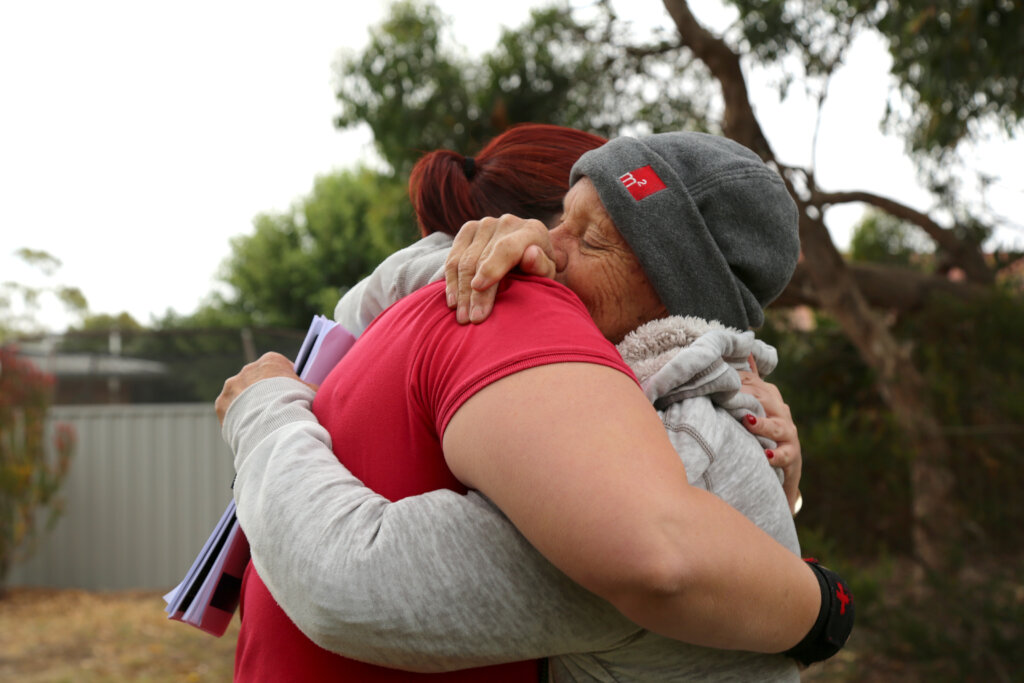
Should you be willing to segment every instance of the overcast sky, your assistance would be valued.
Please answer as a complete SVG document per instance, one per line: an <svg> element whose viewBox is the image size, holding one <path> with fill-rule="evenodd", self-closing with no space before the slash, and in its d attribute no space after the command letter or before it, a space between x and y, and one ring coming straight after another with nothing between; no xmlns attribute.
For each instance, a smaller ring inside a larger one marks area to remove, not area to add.
<svg viewBox="0 0 1024 683"><path fill-rule="evenodd" d="M314 177L373 156L369 133L364 129L340 132L331 125L338 108L333 96L331 66L341 48L357 50L366 42L367 28L384 16L384 2L297 0L288 3L227 0L166 3L106 0L43 0L0 4L0 281L45 282L11 256L20 247L45 250L64 262L53 281L81 287L94 314L127 311L144 324L169 309L190 314L216 285L216 269L229 253L229 238L250 232L256 213L284 210L311 190ZM839 75L824 115L816 157L819 183L828 190L867 189L889 195L922 209L930 209L930 198L914 183L914 172L898 141L877 133L888 86L885 51L869 39L859 44L848 69ZM438 0L437 4L454 20L455 39L475 53L492 47L502 25L518 26L540 0L481 3L477 0ZM779 103L766 84L751 82L758 113L779 156L787 163L809 164L813 108L795 101ZM1018 164L1024 148L1019 140L986 150L985 168L1006 176L989 194L996 207L1020 223L1024 197ZM648 23L668 20L660 0L634 0L621 6L620 13ZM860 208L831 214L836 241L844 246ZM51 306L44 320L58 330L68 321ZM1009 230L1002 239L1024 245L1024 234Z"/></svg>

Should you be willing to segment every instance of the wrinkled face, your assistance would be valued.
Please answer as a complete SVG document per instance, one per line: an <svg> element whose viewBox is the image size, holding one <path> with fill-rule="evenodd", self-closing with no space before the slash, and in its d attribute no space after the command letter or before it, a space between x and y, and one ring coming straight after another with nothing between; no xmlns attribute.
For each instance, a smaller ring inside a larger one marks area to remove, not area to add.
<svg viewBox="0 0 1024 683"><path fill-rule="evenodd" d="M618 232L602 204L595 188L587 177L574 184L565 198L562 222L548 234L556 256L556 280L567 286L579 296L604 336L617 344L626 334L645 322L662 317L667 313L628 244Z"/></svg>

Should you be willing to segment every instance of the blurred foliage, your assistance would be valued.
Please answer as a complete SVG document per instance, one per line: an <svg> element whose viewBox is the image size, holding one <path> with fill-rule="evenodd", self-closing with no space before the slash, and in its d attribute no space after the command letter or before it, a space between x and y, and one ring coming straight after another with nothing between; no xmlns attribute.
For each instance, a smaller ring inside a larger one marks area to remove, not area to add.
<svg viewBox="0 0 1024 683"><path fill-rule="evenodd" d="M915 360L928 378L932 405L942 421L946 435L959 457L953 464L961 504L966 506L968 526L983 547L1024 547L1024 498L1018 494L1024 487L1024 353L1020 340L1024 338L1024 302L1019 294L999 287L972 303L953 299L936 299L922 312L901 322L899 334L914 341Z"/></svg>
<svg viewBox="0 0 1024 683"><path fill-rule="evenodd" d="M803 480L806 508L800 523L826 529L852 557L906 552L910 541L910 487L907 466L910 457L888 410L875 389L871 375L852 346L829 319L819 315L813 331L790 330L785 315L774 311L760 336L779 348L780 366L770 379L778 384L798 421L806 465ZM936 297L923 310L898 322L895 334L913 344L915 361L928 379L931 403L958 455L951 465L957 480L958 500L950 502L963 507L966 525L981 549L1024 546L1024 499L1016 493L1024 489L1024 348L1007 340L1024 339L1024 301L1016 294L998 288L972 302ZM815 491L828 493L816 501Z"/></svg>
<svg viewBox="0 0 1024 683"><path fill-rule="evenodd" d="M52 298L68 312L83 318L88 313L88 305L85 297L79 288L67 285L52 283L36 286L10 281L0 282L0 344L17 336L39 333L42 328L38 320L43 301L47 298ZM61 261L46 251L21 248L14 251L15 256L40 272L44 279L51 280L61 265Z"/></svg>
<svg viewBox="0 0 1024 683"><path fill-rule="evenodd" d="M768 379L779 386L797 421L804 459L801 487L805 506L798 519L801 528L817 529L836 544L847 558L864 558L904 551L910 547L910 527L909 454L902 444L894 420L875 388L872 374L864 365L854 347L831 320L820 316L813 331L790 330L785 312L771 311L758 336L779 349L779 367ZM821 551L807 549L812 555Z"/></svg>
<svg viewBox="0 0 1024 683"><path fill-rule="evenodd" d="M15 347L0 345L0 594L7 574L14 562L24 559L31 551L36 533L45 527L38 524L36 514L47 509L45 529L51 528L63 510L57 494L68 471L76 437L69 425L56 424L52 437L52 454L48 448L45 420L52 398L53 378L41 372L30 362L18 356Z"/></svg>
<svg viewBox="0 0 1024 683"><path fill-rule="evenodd" d="M1024 391L1024 347L1009 340L1024 339L1024 301L1017 292L998 287L975 301L933 298L923 310L898 322L894 332L913 346L915 360L929 382L929 397L957 457L949 464L956 478L955 498L947 503L957 508L967 531L962 574L926 576L929 599L918 602L907 559L911 545L911 487L908 467L911 455L856 351L829 319L819 316L812 331L792 329L786 312L772 311L760 336L779 348L780 367L769 379L780 387L798 423L805 464L801 487L806 505L797 520L804 553L821 558L849 578L858 598L858 623L875 636L868 649L908 663L931 680L1010 680L1005 673L1024 670L1024 571L1020 562L1024 535Z"/></svg>
<svg viewBox="0 0 1024 683"><path fill-rule="evenodd" d="M871 680L872 657L897 662L927 680L1012 680L1012 672L1024 670L1024 576L1019 548L1024 547L1024 469L1024 348L1010 340L1024 339L1024 304L1018 282L1008 276L1003 284L972 300L934 297L921 309L894 322L893 332L913 349L914 361L928 382L929 401L956 456L949 466L956 480L954 505L968 534L958 553L955 575L932 573L920 578L912 559L912 490L909 468L913 456L857 352L830 318L818 315L810 331L790 326L790 312L772 312L761 335L780 349L780 367L770 379L779 385L798 421L805 462L802 484L806 506L797 520L803 552L823 559L847 578L857 599L859 628L854 646L864 653L850 678ZM914 228L884 214L870 213L856 229L849 254L852 259L932 270L936 266L928 244Z"/></svg>
<svg viewBox="0 0 1024 683"><path fill-rule="evenodd" d="M736 48L759 66L770 67L769 74L782 73L778 84L783 96L795 85L823 104L830 87L830 78L849 58L850 46L862 35L880 38L889 51L892 82L881 129L903 139L922 181L936 200L936 208L952 218L952 232L968 251L981 245L993 233L993 225L1009 223L1008 218L992 214L983 190L995 180L990 174L972 168L963 152L973 144L1019 133L1024 114L1024 7L1018 0L938 0L925 3L878 0L724 0L739 11ZM982 193L966 191L968 183Z"/></svg>
<svg viewBox="0 0 1024 683"><path fill-rule="evenodd" d="M932 259L926 257L934 251L933 243L921 229L902 221L888 214L877 211L869 211L855 228L851 239L848 256L851 261L861 261L913 268L929 272L934 264Z"/></svg>
<svg viewBox="0 0 1024 683"><path fill-rule="evenodd" d="M892 61L891 72L906 106L888 106L885 125L903 137L913 151L939 155L981 135L983 122L995 122L1009 134L1024 116L1024 5L1014 0L935 0L925 3L872 0L726 0L740 12L741 31L748 51L760 62L778 64L790 69L799 64L803 74L791 74L786 83L828 75L841 63L852 40L862 31L875 31L886 41ZM797 56L796 62L783 58Z"/></svg>
<svg viewBox="0 0 1024 683"><path fill-rule="evenodd" d="M887 124L908 138L913 149L926 150L951 147L961 140L978 132L975 124L984 119L994 120L1008 132L1024 117L1024 5L1014 0L942 0L926 3L876 3L885 9L876 26L890 41L890 53L893 58L892 73L899 79L901 91L909 106L909 112L888 111Z"/></svg>
<svg viewBox="0 0 1024 683"><path fill-rule="evenodd" d="M1021 592L1022 572L1019 564L989 553L972 558L972 565L962 576L932 575L925 579L933 597L927 600L906 599L916 591L911 571L891 572L883 579L890 594L867 605L867 622L872 630L871 647L877 652L909 665L922 681L1013 681L1024 668L1024 596Z"/></svg>
<svg viewBox="0 0 1024 683"><path fill-rule="evenodd" d="M440 147L473 155L486 141L515 123L532 122L565 125L609 136L627 127L648 132L706 126L711 99L706 69L682 59L678 41L666 39L649 46L633 44L627 27L616 21L609 3L596 2L585 15L561 1L533 11L522 27L503 30L495 49L474 60L450 41L449 20L432 4L412 0L393 3L385 21L370 30L370 43L362 53L344 55L337 67L337 96L342 110L336 121L341 128L363 123L370 125L378 151L399 177L404 177L420 154Z"/></svg>
<svg viewBox="0 0 1024 683"><path fill-rule="evenodd" d="M371 29L369 45L361 55L344 59L339 66L340 82L338 96L344 107L336 125L343 127L363 122L369 123L378 151L404 175L409 171L413 160L422 152L466 138L482 141L488 136L478 104L471 95L473 75L467 67L466 61L442 43L445 22L436 6L401 2L392 6L390 14L379 27ZM408 125L415 120L419 125Z"/></svg>
<svg viewBox="0 0 1024 683"><path fill-rule="evenodd" d="M412 241L419 235L404 184L367 169L341 171L317 178L310 195L300 200L287 212L257 216L254 233L232 239L232 254L222 268L222 279L233 288L231 296L210 304L194 318L195 322L214 322L219 314L226 320L261 326L282 327L305 330L315 313L331 316L341 293L367 275L389 254Z"/></svg>
<svg viewBox="0 0 1024 683"><path fill-rule="evenodd" d="M125 312L116 315L106 314L91 314L85 317L80 327L73 327L68 331L73 332L79 331L86 332L92 332L112 330L133 331L138 331L146 328L140 323L130 314Z"/></svg>

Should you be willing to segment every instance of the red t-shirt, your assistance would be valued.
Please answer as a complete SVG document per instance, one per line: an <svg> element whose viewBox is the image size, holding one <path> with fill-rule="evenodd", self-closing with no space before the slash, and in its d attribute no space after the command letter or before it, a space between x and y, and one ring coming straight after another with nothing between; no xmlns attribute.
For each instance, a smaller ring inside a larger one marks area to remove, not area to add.
<svg viewBox="0 0 1024 683"><path fill-rule="evenodd" d="M440 441L449 420L463 403L483 387L517 371L557 362L588 362L613 367L633 376L615 349L601 335L577 297L565 287L541 278L511 277L502 284L498 302L487 323L461 326L444 303L443 283L432 284L398 302L375 321L320 386L312 408L319 421L330 433L337 458L370 488L392 501L442 488L466 492L447 468ZM236 659L236 681L406 681L422 677L440 681L537 681L537 664L531 661L439 674L415 674L371 665L329 653L305 637L280 609L250 564L242 589L243 618Z"/></svg>

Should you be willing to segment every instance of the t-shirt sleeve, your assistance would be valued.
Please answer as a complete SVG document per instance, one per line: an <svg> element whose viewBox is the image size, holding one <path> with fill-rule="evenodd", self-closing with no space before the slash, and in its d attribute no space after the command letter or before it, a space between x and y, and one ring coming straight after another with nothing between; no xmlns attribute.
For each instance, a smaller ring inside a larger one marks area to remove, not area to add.
<svg viewBox="0 0 1024 683"><path fill-rule="evenodd" d="M453 415L475 393L504 377L523 370L553 363L578 362L602 365L621 371L635 381L635 377L612 344L603 337L578 298L564 286L547 279L523 276L507 278L500 287L493 313L484 323L473 325L458 325L450 314L429 331L423 340L418 383L429 414L433 417L437 434L442 435Z"/></svg>

